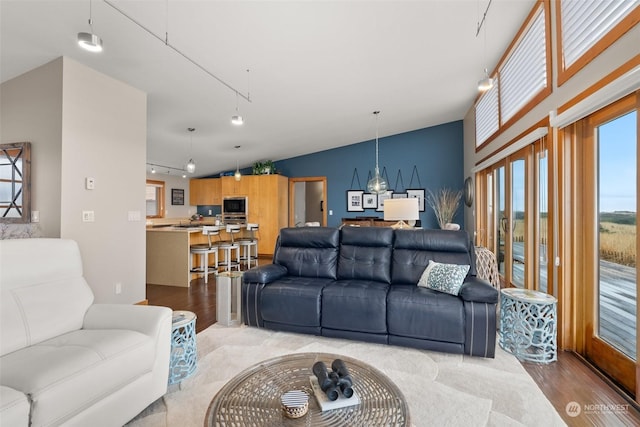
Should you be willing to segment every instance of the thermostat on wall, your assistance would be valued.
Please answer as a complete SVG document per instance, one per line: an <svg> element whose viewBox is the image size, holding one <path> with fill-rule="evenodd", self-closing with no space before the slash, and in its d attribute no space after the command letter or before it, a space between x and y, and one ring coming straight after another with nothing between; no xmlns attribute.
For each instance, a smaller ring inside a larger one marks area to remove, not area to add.
<svg viewBox="0 0 640 427"><path fill-rule="evenodd" d="M95 189L95 179L92 177L86 177L85 181L85 185L87 190L91 190Z"/></svg>

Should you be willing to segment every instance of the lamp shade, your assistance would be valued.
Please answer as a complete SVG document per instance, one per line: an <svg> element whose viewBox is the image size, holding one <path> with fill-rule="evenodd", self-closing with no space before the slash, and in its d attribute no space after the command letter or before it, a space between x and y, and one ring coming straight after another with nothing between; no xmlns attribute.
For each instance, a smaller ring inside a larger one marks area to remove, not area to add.
<svg viewBox="0 0 640 427"><path fill-rule="evenodd" d="M419 220L419 202L417 198L401 198L399 199L386 199L384 202L384 220L388 221L399 220L397 221L412 220Z"/></svg>

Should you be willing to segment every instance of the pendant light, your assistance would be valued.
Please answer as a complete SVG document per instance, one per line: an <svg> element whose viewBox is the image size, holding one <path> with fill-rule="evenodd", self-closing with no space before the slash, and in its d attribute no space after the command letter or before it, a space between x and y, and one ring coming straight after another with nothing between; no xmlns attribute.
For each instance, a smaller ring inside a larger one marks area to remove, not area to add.
<svg viewBox="0 0 640 427"><path fill-rule="evenodd" d="M387 181L380 175L379 168L379 157L378 153L379 149L378 132L378 119L380 111L374 111L373 113L376 118L376 136L375 153L376 161L374 175L367 183L367 190L369 193L378 194L384 193L387 191L388 187Z"/></svg>
<svg viewBox="0 0 640 427"><path fill-rule="evenodd" d="M238 100L238 93L236 90L236 114L232 116L231 121L231 123L238 126L243 124L244 123L243 118L239 113Z"/></svg>
<svg viewBox="0 0 640 427"><path fill-rule="evenodd" d="M195 171L196 167L195 163L192 158L190 158L186 166L186 168L187 172L193 174ZM190 127L188 130L191 134L190 156L192 153L192 144L193 138L192 136L195 129Z"/></svg>
<svg viewBox="0 0 640 427"><path fill-rule="evenodd" d="M239 170L239 161L237 158L237 166L236 170L234 174L234 178L236 181L240 181L242 176ZM236 145L234 148L237 150L241 147L240 145Z"/></svg>
<svg viewBox="0 0 640 427"><path fill-rule="evenodd" d="M93 24L92 15L92 0L89 1L90 4L89 17L88 21L91 31L90 33L84 32L79 32L77 35L77 41L80 46L86 50L93 52L101 52L103 48L102 45L102 40L100 37L93 33L93 29L92 24Z"/></svg>
<svg viewBox="0 0 640 427"><path fill-rule="evenodd" d="M483 38L484 38L483 45L483 59L486 65L486 41L487 15L489 8L491 5L491 0L490 0L485 11L484 12L482 20L478 24L477 29L476 38L484 25ZM489 76L488 70L485 66L484 73L484 77L478 81L477 89L481 92L485 92L493 88L494 84L494 79ZM479 1L478 6L479 8Z"/></svg>

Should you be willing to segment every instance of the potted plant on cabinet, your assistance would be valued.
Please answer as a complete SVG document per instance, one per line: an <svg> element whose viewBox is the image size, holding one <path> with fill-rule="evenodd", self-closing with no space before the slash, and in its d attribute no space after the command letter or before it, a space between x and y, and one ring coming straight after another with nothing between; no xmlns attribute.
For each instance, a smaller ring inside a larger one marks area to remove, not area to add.
<svg viewBox="0 0 640 427"><path fill-rule="evenodd" d="M253 174L256 175L267 174L271 174L275 173L275 164L270 160L266 160L262 162L261 161L257 161L253 164L252 169Z"/></svg>

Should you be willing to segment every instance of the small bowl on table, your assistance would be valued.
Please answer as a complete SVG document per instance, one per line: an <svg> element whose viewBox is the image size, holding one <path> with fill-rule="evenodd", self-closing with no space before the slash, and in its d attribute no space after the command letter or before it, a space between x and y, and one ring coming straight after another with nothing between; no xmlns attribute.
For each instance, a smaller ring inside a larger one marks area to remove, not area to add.
<svg viewBox="0 0 640 427"><path fill-rule="evenodd" d="M306 392L299 390L292 390L285 393L281 396L281 403L283 411L286 417L294 419L299 418L307 414L309 405L308 401L309 397Z"/></svg>

